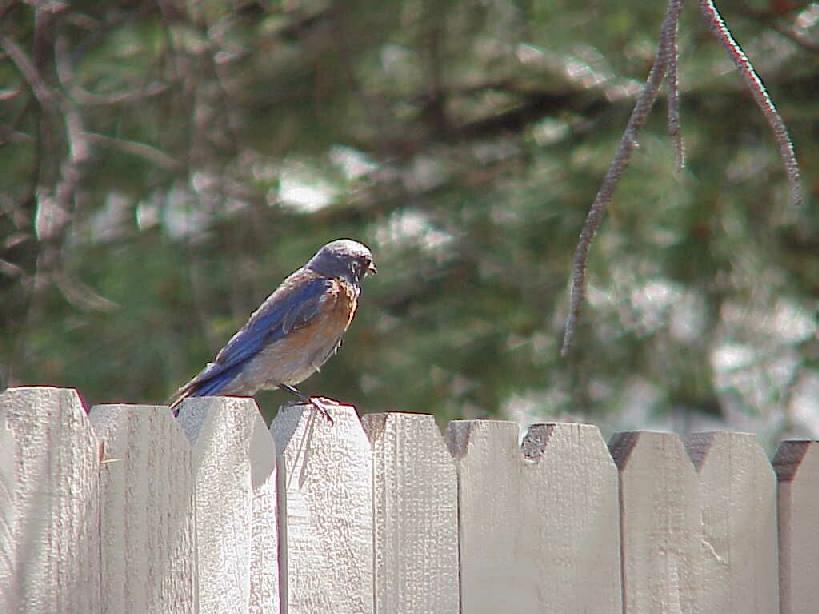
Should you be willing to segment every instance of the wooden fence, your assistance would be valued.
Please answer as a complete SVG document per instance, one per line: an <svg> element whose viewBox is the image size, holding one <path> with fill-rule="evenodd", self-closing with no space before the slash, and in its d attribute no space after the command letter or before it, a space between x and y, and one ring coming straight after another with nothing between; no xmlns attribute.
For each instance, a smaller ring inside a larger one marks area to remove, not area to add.
<svg viewBox="0 0 819 614"><path fill-rule="evenodd" d="M368 415L361 422L352 407L332 408L333 425L304 406L283 407L268 430L252 400L240 399L191 399L175 420L165 406L97 405L87 414L73 389L17 388L0 393L0 613L53 613L256 612L298 614L338 613L413 614L587 613L814 614L819 611L819 442L784 441L771 464L752 435L719 432L694 435L684 441L670 433L638 432L616 434L607 447L595 426L563 423L532 426L521 439L517 423L491 420L454 421L443 438L431 416L399 413Z"/></svg>

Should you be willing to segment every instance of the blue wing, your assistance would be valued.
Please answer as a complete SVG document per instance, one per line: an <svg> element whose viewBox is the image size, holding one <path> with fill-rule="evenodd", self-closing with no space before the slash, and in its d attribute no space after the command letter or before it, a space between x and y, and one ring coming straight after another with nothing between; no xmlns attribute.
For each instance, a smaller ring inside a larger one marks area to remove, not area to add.
<svg viewBox="0 0 819 614"><path fill-rule="evenodd" d="M187 396L206 396L216 394L236 377L247 362L268 345L285 337L288 333L305 325L319 314L322 304L332 286L333 281L323 278L311 277L303 281L297 275L288 288L287 282L258 309L243 328L231 338L227 344L218 354L215 360L179 391L173 406Z"/></svg>

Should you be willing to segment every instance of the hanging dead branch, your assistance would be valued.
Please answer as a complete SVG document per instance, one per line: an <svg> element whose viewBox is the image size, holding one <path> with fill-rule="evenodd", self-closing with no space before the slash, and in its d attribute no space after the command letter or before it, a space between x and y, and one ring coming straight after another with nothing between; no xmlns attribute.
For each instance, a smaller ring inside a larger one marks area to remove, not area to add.
<svg viewBox="0 0 819 614"><path fill-rule="evenodd" d="M712 0L700 0L700 9L710 29L724 47L757 104L760 108L773 131L785 169L789 185L791 200L792 204L799 205L802 201L799 166L794 153L793 146L784 123L776 108L768 94L764 85L754 69L751 63L739 45L734 39Z"/></svg>
<svg viewBox="0 0 819 614"><path fill-rule="evenodd" d="M668 132L672 139L678 168L684 164L684 153L680 134L679 101L677 78L678 49L677 32L682 0L669 0L661 30L657 53L645 86L635 105L615 155L585 220L575 252L571 274L570 305L565 325L561 355L566 356L572 348L579 316L585 300L587 263L590 246L602 221L617 184L638 142L638 136L657 97L663 79L667 76L668 98ZM755 100L772 128L786 172L793 205L802 202L799 167L784 123L750 61L732 36L712 0L700 0L700 9L711 30L725 48Z"/></svg>

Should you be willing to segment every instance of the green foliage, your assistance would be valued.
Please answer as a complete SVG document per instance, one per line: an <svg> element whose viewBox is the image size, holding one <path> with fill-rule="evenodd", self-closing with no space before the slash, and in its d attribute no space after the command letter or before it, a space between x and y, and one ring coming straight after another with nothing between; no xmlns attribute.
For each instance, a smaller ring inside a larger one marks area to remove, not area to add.
<svg viewBox="0 0 819 614"><path fill-rule="evenodd" d="M172 3L86 2L37 9L19 4L3 13L2 33L25 53L56 103L54 114L32 93L32 83L7 52L0 66L0 189L2 366L9 382L76 386L92 401L160 402L204 364L278 282L329 239L350 236L371 245L380 273L364 287L361 309L340 353L303 390L343 399L367 411L394 409L432 411L448 417L502 414L544 416L591 414L627 427L662 416L716 413L745 428L810 430L804 397L817 388L814 300L819 286L819 245L815 210L819 73L816 50L783 33L809 21L810 7L779 14L732 4L726 15L780 107L803 167L808 203L799 210L788 205L783 172L769 128L690 6L680 30L682 110L688 166L676 173L660 99L591 253L589 302L573 356L558 358L569 268L577 236L652 60L663 7L634 0L618 3L424 1L232 3L213 0L186 10ZM285 397L261 397L269 408Z"/></svg>

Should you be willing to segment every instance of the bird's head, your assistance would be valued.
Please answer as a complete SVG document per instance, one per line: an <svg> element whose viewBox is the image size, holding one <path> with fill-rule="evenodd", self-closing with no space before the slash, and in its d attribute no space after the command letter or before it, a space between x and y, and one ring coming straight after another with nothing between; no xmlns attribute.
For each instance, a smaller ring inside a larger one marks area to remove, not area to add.
<svg viewBox="0 0 819 614"><path fill-rule="evenodd" d="M313 256L307 264L307 268L321 275L332 277L342 278L351 283L358 285L365 276L377 272L371 252L366 246L356 241L348 239L339 239L326 244Z"/></svg>

